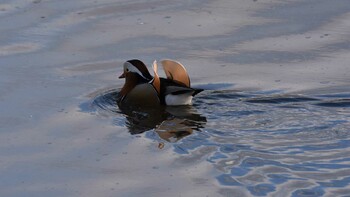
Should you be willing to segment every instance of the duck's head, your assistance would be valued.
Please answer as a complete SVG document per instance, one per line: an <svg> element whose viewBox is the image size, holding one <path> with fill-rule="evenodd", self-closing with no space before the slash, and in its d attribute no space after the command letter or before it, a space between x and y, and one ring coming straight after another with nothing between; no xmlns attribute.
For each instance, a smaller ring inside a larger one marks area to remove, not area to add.
<svg viewBox="0 0 350 197"><path fill-rule="evenodd" d="M133 75L135 75L142 78L146 81L149 81L154 78L150 75L150 74L145 64L141 61L137 59L132 59L134 60L129 60L124 63L123 66L123 73L118 77L121 78L126 78L126 81L128 81L128 78Z"/></svg>
<svg viewBox="0 0 350 197"><path fill-rule="evenodd" d="M159 83L156 84L156 87L154 87L155 81L160 82L158 77L156 81L153 76L151 76L146 66L142 61L135 59L129 60L124 63L123 68L123 73L118 78L125 78L125 83L121 90L119 94L121 102L128 95L129 100L136 100L140 99L140 100L148 94L152 93L156 100L158 99L158 95L160 87ZM141 101L136 103L142 103ZM128 93L132 93L131 95Z"/></svg>

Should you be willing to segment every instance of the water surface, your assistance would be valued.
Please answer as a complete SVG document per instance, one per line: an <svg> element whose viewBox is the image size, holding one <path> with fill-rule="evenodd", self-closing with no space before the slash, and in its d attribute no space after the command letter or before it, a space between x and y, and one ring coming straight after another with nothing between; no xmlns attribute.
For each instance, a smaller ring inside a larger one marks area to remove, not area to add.
<svg viewBox="0 0 350 197"><path fill-rule="evenodd" d="M350 41L350 5L348 0L268 0L184 0L176 1L154 0L147 1L107 0L1 0L0 8L0 196L229 196L348 196L350 192L349 155ZM193 106L183 107L169 107L157 110L141 110L119 109L114 98L125 81L116 78L122 71L122 62L137 57L149 65L156 59L176 59L185 65L194 86L207 89L195 98Z"/></svg>
<svg viewBox="0 0 350 197"><path fill-rule="evenodd" d="M82 111L92 112L98 116L107 116L111 119L111 123L120 126L126 125L133 136L145 132L142 136L150 139L161 144L161 148L165 145L170 147L176 154L183 155L179 158L180 162L198 160L209 163L216 171L217 175L213 177L224 188L219 191L228 194L234 194L236 190L242 190L248 195L264 196L269 194L278 195L307 196L321 196L327 192L337 196L346 195L349 190L339 188L347 188L350 182L348 170L350 166L350 134L348 129L350 125L350 106L349 93L322 95L296 95L271 92L242 92L231 90L207 90L196 97L193 107L170 107L154 111L140 110L133 110L126 112L119 109L116 103L117 90L112 90L94 98L89 105L82 105ZM144 129L135 131L135 128ZM172 111L179 114L171 114Z"/></svg>

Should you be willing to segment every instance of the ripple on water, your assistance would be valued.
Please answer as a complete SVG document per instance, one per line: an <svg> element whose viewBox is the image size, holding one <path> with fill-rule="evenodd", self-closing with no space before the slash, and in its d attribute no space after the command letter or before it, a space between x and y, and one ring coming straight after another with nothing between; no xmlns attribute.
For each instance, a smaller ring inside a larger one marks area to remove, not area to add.
<svg viewBox="0 0 350 197"><path fill-rule="evenodd" d="M241 92L230 90L207 90L197 96L194 100L194 105L186 107L172 107L153 110L123 110L118 108L116 103L117 91L111 90L95 98L90 105L82 104L81 109L87 112L92 112L99 115L111 117L116 125L127 127L131 134L146 132L146 137L156 140L164 140L172 144L174 152L187 158L187 162L194 158L198 159L198 155L193 155L196 150L207 150L195 154L201 154L201 162L209 162L219 173L216 177L216 181L223 187L233 187L247 192L255 196L263 196L273 194L280 194L280 188L287 188L285 196L319 196L337 194L337 188L342 188L342 193L350 190L350 130L349 94L333 95L316 95L312 96L283 94L279 91L265 92Z"/></svg>

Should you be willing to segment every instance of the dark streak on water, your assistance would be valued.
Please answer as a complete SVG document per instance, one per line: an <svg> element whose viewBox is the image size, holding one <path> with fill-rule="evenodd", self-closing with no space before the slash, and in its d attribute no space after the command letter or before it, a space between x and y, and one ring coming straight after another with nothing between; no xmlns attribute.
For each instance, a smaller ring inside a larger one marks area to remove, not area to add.
<svg viewBox="0 0 350 197"><path fill-rule="evenodd" d="M234 188L239 188L255 196L264 196L279 191L289 192L290 196L321 196L327 193L336 196L350 193L350 122L350 93L323 95L290 95L284 94L279 91L263 92L240 92L232 90L207 90L197 96L192 107L180 107L160 109L160 111L141 111L133 110L126 112L118 108L116 102L117 91L112 90L97 97L90 103L81 105L82 111L91 112L101 115L113 117L113 123L119 126L125 126L129 128L131 134L146 132L146 137L159 141L165 140L172 143L174 152L187 158L196 157L197 153L208 149L212 151L203 151L202 162L209 162L220 173L216 177L217 182L224 187L222 192L226 192ZM344 188L338 192L336 188Z"/></svg>

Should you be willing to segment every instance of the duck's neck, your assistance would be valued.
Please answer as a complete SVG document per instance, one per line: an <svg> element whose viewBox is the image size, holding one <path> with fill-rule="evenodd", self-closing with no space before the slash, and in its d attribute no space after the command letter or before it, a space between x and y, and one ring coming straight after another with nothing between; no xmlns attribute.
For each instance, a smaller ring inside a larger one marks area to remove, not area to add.
<svg viewBox="0 0 350 197"><path fill-rule="evenodd" d="M127 73L125 77L125 83L121 90L119 94L121 94L119 95L123 97L125 96L137 85L138 81L138 80L137 76L134 75L130 73Z"/></svg>

